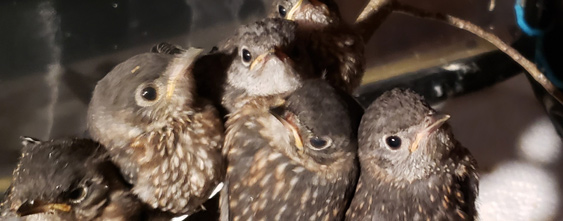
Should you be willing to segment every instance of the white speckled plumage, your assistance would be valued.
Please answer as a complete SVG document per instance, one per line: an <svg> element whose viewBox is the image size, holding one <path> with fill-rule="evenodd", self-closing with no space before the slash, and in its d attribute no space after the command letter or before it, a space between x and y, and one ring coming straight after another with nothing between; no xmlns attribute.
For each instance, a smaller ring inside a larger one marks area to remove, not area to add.
<svg viewBox="0 0 563 221"><path fill-rule="evenodd" d="M188 214L198 210L201 204L206 201L210 193L222 179L224 167L221 151L224 130L216 109L207 101L198 97L195 93L195 83L191 72L193 63L199 51L192 48L177 54L149 53L138 55L119 65L97 84L88 114L88 124L92 137L107 147L113 159L133 186L133 191L141 200L155 208L176 214ZM153 88L155 94L153 100L144 100L143 94L148 87Z"/></svg>

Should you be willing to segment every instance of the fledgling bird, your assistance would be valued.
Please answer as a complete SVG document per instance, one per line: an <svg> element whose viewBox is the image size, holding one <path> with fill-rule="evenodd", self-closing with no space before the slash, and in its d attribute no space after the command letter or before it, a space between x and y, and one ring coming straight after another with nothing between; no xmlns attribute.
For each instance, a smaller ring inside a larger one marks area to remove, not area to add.
<svg viewBox="0 0 563 221"><path fill-rule="evenodd" d="M295 21L303 26L299 28L308 29L321 29L331 25L340 23L342 20L338 6L334 1L330 0L274 0L271 5L268 17L275 18L282 18Z"/></svg>
<svg viewBox="0 0 563 221"><path fill-rule="evenodd" d="M332 0L276 0L271 7L269 17L280 18L294 21L298 23L297 34L299 44L304 47L311 60L314 67L314 72L316 77L325 79L334 86L350 93L354 92L360 85L365 69L365 58L364 54L365 46L365 42L359 32L362 28L361 26L355 27L349 25L343 22L337 4Z"/></svg>
<svg viewBox="0 0 563 221"><path fill-rule="evenodd" d="M111 161L105 149L100 144L88 139L69 138L41 141L28 137L23 138L24 147L17 167L14 171L12 184L6 195L5 200L2 204L2 219L9 217L15 218L21 216L21 220L129 220L159 216L141 203L130 191L130 186L122 177L119 170Z"/></svg>
<svg viewBox="0 0 563 221"><path fill-rule="evenodd" d="M264 19L254 23L243 26L236 30L235 34L222 42L218 46L218 53L227 53L235 55L233 61L226 70L225 75L224 93L222 96L222 103L230 113L241 107L244 103L257 97L269 96L289 93L295 90L300 86L303 79L307 78L307 74L311 72L311 66L304 60L302 65L295 65L295 60L302 58L306 60L307 56L295 56L290 58L288 54L300 50L294 45L296 24L293 22L282 19Z"/></svg>
<svg viewBox="0 0 563 221"><path fill-rule="evenodd" d="M88 111L88 128L93 138L105 146L115 162L126 178L133 186L132 192L153 208L178 215L183 214L191 214L200 208L223 178L225 164L221 152L224 130L221 120L214 106L197 95L192 74L193 63L201 51L192 47L180 53L149 53L137 55L118 65L97 84Z"/></svg>
<svg viewBox="0 0 563 221"><path fill-rule="evenodd" d="M318 79L305 81L302 86L286 98L278 100L284 105L270 108L252 103L248 103L239 110L231 115L227 122L227 131L225 143L228 166L225 184L222 194L221 212L222 220L342 220L354 189L358 173L356 130L355 126L360 120L359 116L351 116L350 108L357 108L357 103L347 103L349 100L341 96L350 96L343 92L339 93L324 81Z"/></svg>
<svg viewBox="0 0 563 221"><path fill-rule="evenodd" d="M423 97L408 89L393 89L380 96L366 110L359 128L359 156L361 168L360 177L354 198L346 215L346 220L474 220L477 216L475 201L478 194L478 184L477 163L469 151L454 139L451 129L447 123L448 115L438 113L425 102Z"/></svg>

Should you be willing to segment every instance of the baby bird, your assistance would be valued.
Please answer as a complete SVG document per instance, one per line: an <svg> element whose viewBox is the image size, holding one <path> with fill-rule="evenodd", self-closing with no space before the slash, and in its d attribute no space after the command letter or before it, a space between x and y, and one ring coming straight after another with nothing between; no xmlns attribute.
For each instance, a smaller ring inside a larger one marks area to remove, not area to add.
<svg viewBox="0 0 563 221"><path fill-rule="evenodd" d="M360 176L354 197L346 216L346 220L474 220L477 216L475 201L478 194L478 183L477 164L470 152L454 139L451 129L446 121L451 116L438 113L429 106L421 96L410 90L394 89L383 94L370 105L363 116L359 130L359 157L361 168Z"/></svg>
<svg viewBox="0 0 563 221"><path fill-rule="evenodd" d="M225 147L228 164L225 186L222 195L221 215L223 220L342 220L356 183L358 172L356 130L354 126L359 122L360 116L350 116L351 108L357 108L357 103L348 103L347 94L338 92L322 80L308 80L298 89L286 98L278 100L281 106L273 107L248 103L239 110L231 115L227 122L227 131Z"/></svg>
<svg viewBox="0 0 563 221"><path fill-rule="evenodd" d="M225 164L221 152L224 129L220 118L214 106L197 95L192 73L193 63L202 50L193 48L167 53L158 51L137 55L118 65L97 84L88 111L88 126L92 137L106 147L113 160L133 187L132 192L144 202L156 209L175 214L191 214L200 208L223 178Z"/></svg>
<svg viewBox="0 0 563 221"><path fill-rule="evenodd" d="M151 210L143 205L130 191L130 187L121 176L119 169L112 163L105 149L99 144L89 139L68 138L43 141L28 137L23 137L24 146L20 160L17 167L14 171L12 184L6 195L5 200L2 204L2 218L19 217L23 220L128 220L145 218L167 217Z"/></svg>
<svg viewBox="0 0 563 221"><path fill-rule="evenodd" d="M361 26L353 27L344 23L342 20L337 4L331 0L275 0L270 10L269 17L282 18L293 21L298 22L297 36L300 47L304 47L307 55L311 57L311 60L314 67L314 77L327 80L330 84L351 94L360 86L365 69L365 60L364 53L366 40L361 37L359 33Z"/></svg>
<svg viewBox="0 0 563 221"><path fill-rule="evenodd" d="M296 21L306 29L321 29L330 25L340 23L342 19L337 5L334 1L330 0L273 0L268 17L277 18L277 17Z"/></svg>
<svg viewBox="0 0 563 221"><path fill-rule="evenodd" d="M296 24L293 22L281 19L264 19L248 25L242 26L236 30L234 35L220 43L218 47L218 53L226 53L233 54L234 58L226 71L226 78L224 88L225 93L222 97L222 103L230 113L241 107L244 103L257 97L269 96L283 94L287 94L295 90L300 86L302 81L310 71L312 67L305 60L302 65L296 65L294 61L296 57L290 57L286 54L300 49L294 47Z"/></svg>

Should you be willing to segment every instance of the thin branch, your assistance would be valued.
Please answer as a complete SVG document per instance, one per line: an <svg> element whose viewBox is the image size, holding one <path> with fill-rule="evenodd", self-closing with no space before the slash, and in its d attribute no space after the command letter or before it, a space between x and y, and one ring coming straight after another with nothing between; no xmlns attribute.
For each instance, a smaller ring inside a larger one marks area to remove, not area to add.
<svg viewBox="0 0 563 221"><path fill-rule="evenodd" d="M355 22L356 23L362 22L363 21L367 19L368 17L369 16L375 12L379 11L383 6L388 5L394 1L395 0L369 0L367 4L364 8L360 14L357 18Z"/></svg>
<svg viewBox="0 0 563 221"><path fill-rule="evenodd" d="M367 43L370 39L373 34L392 12L392 8L390 6L393 0L369 0L367 4L354 23L354 29L362 36L363 40Z"/></svg>
<svg viewBox="0 0 563 221"><path fill-rule="evenodd" d="M394 0L391 6L393 10L399 12L416 17L434 20L446 23L458 28L465 30L479 37L488 41L506 54L523 67L534 80L538 82L541 86L559 102L563 104L563 95L547 78L537 67L536 65L524 57L520 53L495 35L484 30L478 26L470 22L450 15L438 13L430 13L417 8L400 3Z"/></svg>

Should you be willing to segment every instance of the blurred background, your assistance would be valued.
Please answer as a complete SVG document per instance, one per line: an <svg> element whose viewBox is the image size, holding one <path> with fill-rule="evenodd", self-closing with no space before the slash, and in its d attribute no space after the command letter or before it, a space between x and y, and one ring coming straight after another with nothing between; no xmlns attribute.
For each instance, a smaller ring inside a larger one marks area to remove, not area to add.
<svg viewBox="0 0 563 221"><path fill-rule="evenodd" d="M134 55L148 51L154 44L165 41L184 46L195 46L209 49L217 42L230 35L236 27L265 16L272 4L270 0L171 0L165 1L133 0L97 0L83 1L61 0L0 1L0 4L0 107L0 192L9 186L11 173L19 156L21 135L45 139L67 136L86 136L86 110L94 85L115 65ZM466 32L444 24L395 13L391 15L375 33L366 50L368 65L363 87L356 93L360 101L367 105L383 90L397 86L409 86L423 94L438 108L452 115L450 122L458 139L474 153L482 169L481 190L479 201L481 220L563 220L560 187L563 183L561 168L561 141L542 105L537 99L528 80L517 65L486 42ZM514 10L515 0L401 0L407 3L429 11L447 13L470 21L497 35L506 42L520 47L523 52L533 51L533 39L520 32ZM353 21L367 0L339 0L339 5L347 22Z"/></svg>

